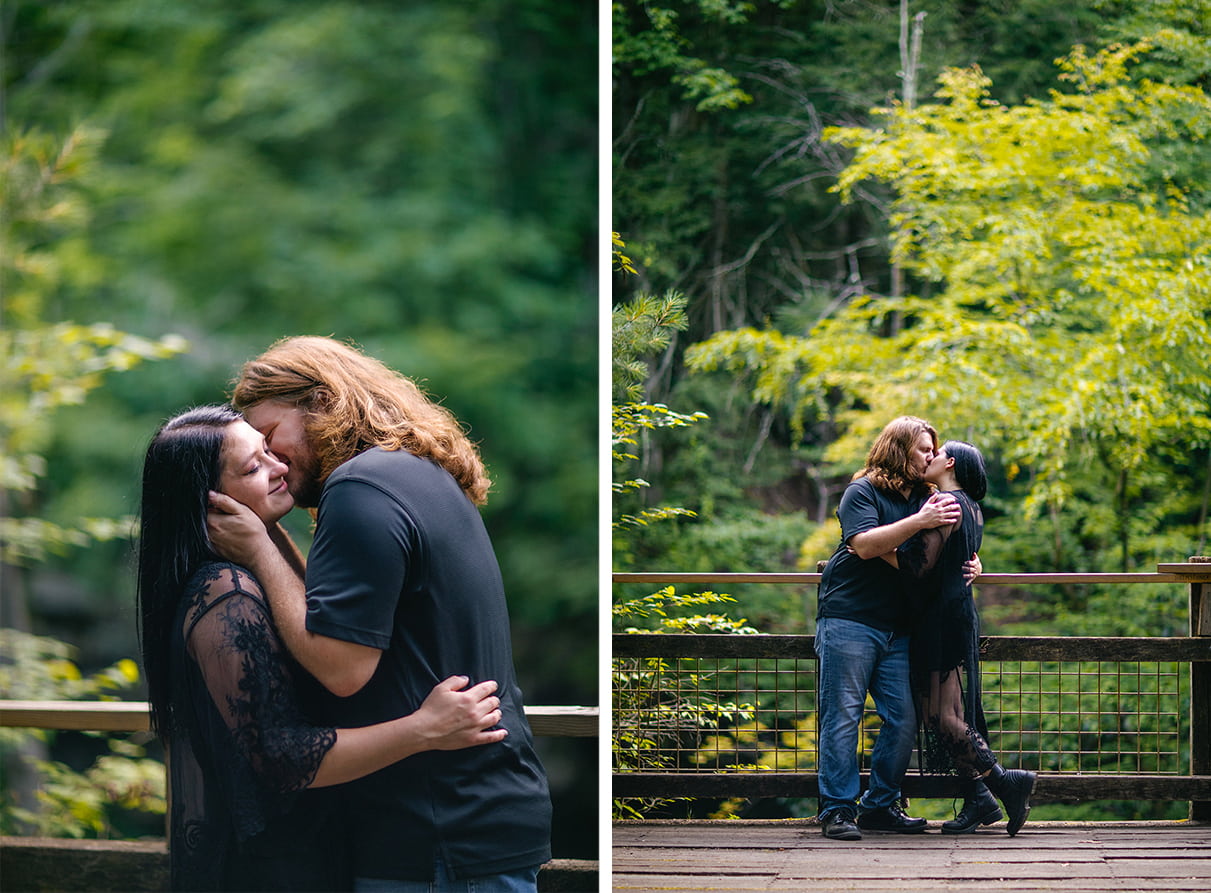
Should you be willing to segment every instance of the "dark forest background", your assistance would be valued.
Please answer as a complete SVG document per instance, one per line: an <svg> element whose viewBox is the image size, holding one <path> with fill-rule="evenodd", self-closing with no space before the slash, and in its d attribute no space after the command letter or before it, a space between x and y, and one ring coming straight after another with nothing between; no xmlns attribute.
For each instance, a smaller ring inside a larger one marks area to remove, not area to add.
<svg viewBox="0 0 1211 893"><path fill-rule="evenodd" d="M316 334L348 339L424 385L461 419L479 445L495 484L484 513L507 582L519 679L528 704L597 703L597 254L597 11L593 4L522 0L476 0L464 3L96 0L56 3L5 0L0 6L0 131L4 147L3 295L6 560L3 575L3 624L68 642L84 675L137 653L129 516L136 512L142 452L159 422L189 405L223 400L240 364L286 334ZM556 855L591 858L596 852L596 741L541 740L557 803ZM88 744L62 734L54 754L86 766ZM297 512L287 524L306 544L309 520ZM52 394L48 376L63 373Z"/></svg>
<svg viewBox="0 0 1211 893"><path fill-rule="evenodd" d="M689 428L646 431L625 474L649 483L616 498L616 516L665 505L688 509L697 515L615 532L615 570L814 570L836 545L835 505L878 430L897 414L926 416L945 438L975 441L991 467L983 564L989 572L1147 570L1206 550L1211 477L1209 291L1211 4L1146 0L899 2L895 0L766 0L750 3L613 4L613 222L633 270L614 269L615 309L676 297L685 314L664 345L648 350L615 324L615 347L645 362L642 400L710 417ZM981 589L993 630L1042 621L1086 634L1169 634L1185 624L1182 594L1115 593L1084 586L1030 594ZM811 630L814 598L779 587L741 587L738 612L764 632ZM982 92L970 100L958 96L979 75ZM1118 66L1125 72L1114 84L1097 80ZM949 70L967 80L940 83ZM1146 39L1148 49L1118 50Z"/></svg>

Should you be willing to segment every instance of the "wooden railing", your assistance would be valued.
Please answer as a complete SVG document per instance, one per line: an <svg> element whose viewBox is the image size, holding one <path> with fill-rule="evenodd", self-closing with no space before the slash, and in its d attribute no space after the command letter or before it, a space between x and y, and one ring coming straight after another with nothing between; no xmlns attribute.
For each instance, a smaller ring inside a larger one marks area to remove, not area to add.
<svg viewBox="0 0 1211 893"><path fill-rule="evenodd" d="M4 837L0 839L0 873L5 891L91 890L95 893L166 890L168 881L168 855L165 841L69 840L46 838ZM0 727L109 732L138 732L150 729L147 702L28 701L0 700ZM532 706L524 709L534 735L548 737L595 737L599 735L600 708L577 706ZM538 884L539 893L586 893L599 890L599 869L597 860L556 858L541 868Z"/></svg>
<svg viewBox="0 0 1211 893"><path fill-rule="evenodd" d="M0 727L113 732L136 732L150 729L147 702L46 701L0 700ZM533 733L537 736L558 737L597 737L600 709L593 707L569 706L533 706L524 709Z"/></svg>
<svg viewBox="0 0 1211 893"><path fill-rule="evenodd" d="M1168 662L1188 666L1189 738L1180 743L1189 750L1188 770L1174 773L1041 771L1034 798L1040 802L1101 800L1106 799L1191 801L1191 818L1211 821L1211 563L1193 562L1159 565L1157 573L1129 574L984 574L976 584L1139 583L1180 583L1189 585L1190 627L1188 636L1123 638L1073 637L985 637L981 643L981 664L996 662ZM818 779L813 769L740 769L700 768L683 764L660 771L614 771L613 796L623 798L818 797ZM614 661L633 659L631 666L640 666L644 659L768 662L815 661L813 635L703 635L615 634L612 651ZM616 573L614 583L709 584L714 588L739 583L818 585L821 575L808 573L749 574L695 573ZM959 791L955 779L909 774L904 781L905 796L952 797ZM615 710L616 727L622 711ZM803 710L814 711L814 702Z"/></svg>

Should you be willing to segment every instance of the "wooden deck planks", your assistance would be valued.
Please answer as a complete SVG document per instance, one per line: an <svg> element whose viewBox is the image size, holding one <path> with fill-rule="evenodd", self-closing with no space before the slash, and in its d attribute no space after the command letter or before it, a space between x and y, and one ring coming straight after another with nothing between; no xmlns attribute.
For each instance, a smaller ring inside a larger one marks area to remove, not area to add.
<svg viewBox="0 0 1211 893"><path fill-rule="evenodd" d="M1211 825L1199 823L1030 823L1017 837L1009 838L999 824L970 835L944 836L935 830L919 835L866 834L862 841L844 842L825 840L814 821L768 821L619 823L614 826L612 890L638 893L649 891L827 891L860 890L875 893L887 891L1065 891L1069 893L1109 893L1113 891L1211 891Z"/></svg>

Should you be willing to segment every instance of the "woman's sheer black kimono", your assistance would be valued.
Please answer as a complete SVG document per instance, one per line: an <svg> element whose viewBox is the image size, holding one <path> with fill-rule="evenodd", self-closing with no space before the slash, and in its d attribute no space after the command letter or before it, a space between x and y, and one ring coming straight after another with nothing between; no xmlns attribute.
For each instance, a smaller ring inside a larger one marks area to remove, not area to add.
<svg viewBox="0 0 1211 893"><path fill-rule="evenodd" d="M996 759L987 747L987 728L982 706L979 660L979 621L970 585L964 579L963 565L977 552L982 541L983 517L979 505L961 491L952 492L961 507L962 519L960 525L922 530L896 551L901 571L910 576L914 605L910 652L911 680L920 720L921 736L919 749L922 773L975 775L990 768ZM943 735L938 712L948 708L962 711L963 740ZM957 680L960 690L953 687Z"/></svg>
<svg viewBox="0 0 1211 893"><path fill-rule="evenodd" d="M230 563L213 562L199 569L187 584L174 626L172 711L173 722L168 751L171 775L170 843L171 883L173 890L341 890L352 886L334 790L306 790L336 738L336 730L309 724L300 706L295 676L303 674L282 647L259 585L244 569Z"/></svg>

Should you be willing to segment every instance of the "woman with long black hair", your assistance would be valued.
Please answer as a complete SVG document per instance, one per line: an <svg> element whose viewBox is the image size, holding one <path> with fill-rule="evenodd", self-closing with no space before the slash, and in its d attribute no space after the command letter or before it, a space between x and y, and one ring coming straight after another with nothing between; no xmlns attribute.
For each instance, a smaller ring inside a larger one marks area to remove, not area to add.
<svg viewBox="0 0 1211 893"><path fill-rule="evenodd" d="M957 523L920 531L897 549L898 567L913 577L918 601L910 647L910 676L921 723L920 766L926 774L958 774L965 802L955 819L942 824L943 833L967 833L1002 819L999 797L1008 816L1007 831L1013 837L1026 821L1036 773L1002 767L988 745L988 732L983 710L978 649L979 620L965 563L972 561L982 542L983 514L979 504L986 494L987 480L983 458L976 446L960 441L948 441L938 450L926 470L923 480L958 500L962 516Z"/></svg>
<svg viewBox="0 0 1211 893"><path fill-rule="evenodd" d="M451 750L502 741L507 732L493 728L501 718L494 680L468 687L468 678L456 676L437 684L416 713L362 728L330 728L307 721L307 694L316 685L283 649L261 587L247 570L219 557L211 548L206 529L209 491L221 492L247 505L265 524L284 553L301 568L302 560L276 522L294 506L284 478L286 467L267 449L264 438L229 406L205 406L185 412L162 425L148 447L143 470L138 571L141 647L148 686L152 726L167 748L171 782L170 851L173 890L351 890L352 877L340 831L342 820L328 787L369 774L423 750Z"/></svg>

